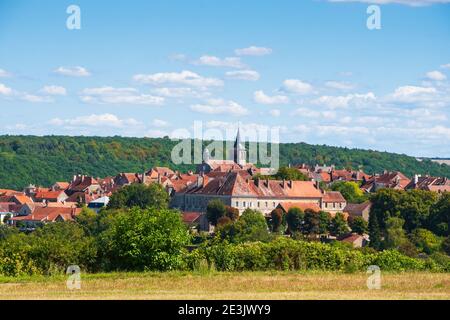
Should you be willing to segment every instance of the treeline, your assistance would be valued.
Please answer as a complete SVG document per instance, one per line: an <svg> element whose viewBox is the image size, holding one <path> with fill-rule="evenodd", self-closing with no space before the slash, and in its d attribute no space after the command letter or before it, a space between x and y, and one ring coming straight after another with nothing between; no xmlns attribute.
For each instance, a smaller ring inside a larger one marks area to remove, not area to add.
<svg viewBox="0 0 450 320"><path fill-rule="evenodd" d="M134 138L112 137L24 136L0 136L0 188L22 189L30 183L46 186L50 185L56 181L69 181L74 174L84 174L99 177L114 175L121 172L141 172L155 166L166 166L176 170L194 170L196 165L174 165L171 159L171 151L178 142L167 138ZM410 176L416 173L450 177L450 166L437 164L428 160L418 161L413 157L383 152L323 146L310 145L303 143L280 144L280 165L284 166L305 163L312 165L317 163L336 164L338 168L345 168L362 169L369 173L381 172L385 170L398 170ZM204 141L205 145L210 142Z"/></svg>
<svg viewBox="0 0 450 320"><path fill-rule="evenodd" d="M308 213L294 212L286 217L288 230L281 228L283 222L268 225L261 213L249 209L240 217L234 208L221 206L216 202L209 207L208 216L216 221L217 233L212 237L206 234L194 235L183 222L179 211L168 209L168 198L161 186L154 183L152 186L134 185L125 187L113 195L110 204L97 214L85 207L74 222L62 222L47 224L28 234L7 226L0 226L0 275L7 276L63 274L70 265L79 265L83 272L186 270L193 271L217 270L222 271L288 270L324 270L350 272L365 271L369 265L376 265L384 271L423 271L450 272L450 245L447 237L442 236L428 254L427 248L419 249L420 253L408 256L395 247L378 250L371 248L355 249L338 241L322 244L315 235L322 233L319 220L316 229L312 217L307 217ZM429 238L419 238L425 246ZM329 230L338 234L339 228ZM310 227L299 226L310 223Z"/></svg>

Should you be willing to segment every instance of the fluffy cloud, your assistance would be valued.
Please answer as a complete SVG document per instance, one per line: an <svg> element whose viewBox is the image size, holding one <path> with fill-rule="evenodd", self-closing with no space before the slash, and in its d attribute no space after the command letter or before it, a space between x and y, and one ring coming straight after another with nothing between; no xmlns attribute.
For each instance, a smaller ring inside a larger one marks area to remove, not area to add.
<svg viewBox="0 0 450 320"><path fill-rule="evenodd" d="M349 94L345 96L322 96L318 98L311 101L313 104L325 106L332 109L339 108L346 108L350 106L350 105L359 106L363 105L369 102L374 102L376 99L374 93L370 92L365 94Z"/></svg>
<svg viewBox="0 0 450 320"><path fill-rule="evenodd" d="M201 113L210 114L230 114L236 116L248 115L248 110L239 104L233 101L226 101L222 99L209 99L206 104L196 104L191 106L191 110Z"/></svg>
<svg viewBox="0 0 450 320"><path fill-rule="evenodd" d="M400 4L412 6L425 6L429 5L436 4L450 3L450 0L327 0L330 2L357 2L373 4Z"/></svg>
<svg viewBox="0 0 450 320"><path fill-rule="evenodd" d="M52 119L49 123L56 126L83 127L107 127L122 128L124 127L140 125L140 122L132 118L124 119L120 119L115 115L107 113L103 114L93 114L86 116L81 116L70 119L64 119L56 118Z"/></svg>
<svg viewBox="0 0 450 320"><path fill-rule="evenodd" d="M170 98L195 97L196 98L203 98L210 95L210 93L209 92L201 91L200 92L191 88L187 87L163 87L161 88L155 88L151 91L156 95Z"/></svg>
<svg viewBox="0 0 450 320"><path fill-rule="evenodd" d="M67 94L67 92L65 88L61 86L51 85L50 85L42 88L41 91L42 92L49 95L63 95L63 96Z"/></svg>
<svg viewBox="0 0 450 320"><path fill-rule="evenodd" d="M251 70L238 70L236 71L230 71L225 74L228 79L234 79L243 80L256 81L260 79L260 76L258 72Z"/></svg>
<svg viewBox="0 0 450 320"><path fill-rule="evenodd" d="M254 99L257 103L270 105L273 104L284 104L289 103L289 98L286 96L278 95L274 96L270 96L266 95L262 90L254 92Z"/></svg>
<svg viewBox="0 0 450 320"><path fill-rule="evenodd" d="M314 89L312 85L306 82L296 79L288 79L283 82L283 90L293 93L304 95L313 93Z"/></svg>
<svg viewBox="0 0 450 320"><path fill-rule="evenodd" d="M333 81L329 81L324 84L328 87L334 89L346 91L354 89L355 86L353 84L345 82Z"/></svg>
<svg viewBox="0 0 450 320"><path fill-rule="evenodd" d="M396 89L393 94L392 94L387 98L394 102L407 103L413 103L423 101L431 100L438 93L435 87L431 87L409 86L401 86Z"/></svg>
<svg viewBox="0 0 450 320"><path fill-rule="evenodd" d="M146 75L144 74L138 74L133 77L135 81L146 84L158 85L167 84L184 85L198 87L218 87L223 86L223 81L219 79L203 77L198 74L191 71L185 70L179 73L174 72L172 73L158 73Z"/></svg>
<svg viewBox="0 0 450 320"><path fill-rule="evenodd" d="M12 94L13 92L14 91L10 88L1 83L0 84L0 94L3 95L8 96Z"/></svg>
<svg viewBox="0 0 450 320"><path fill-rule="evenodd" d="M426 74L427 78L432 79L430 80L441 81L446 80L447 77L442 72L438 71L431 71Z"/></svg>
<svg viewBox="0 0 450 320"><path fill-rule="evenodd" d="M261 56L268 55L272 53L272 49L271 48L263 47L251 46L249 47L240 49L236 49L235 52L236 55L241 56Z"/></svg>
<svg viewBox="0 0 450 320"><path fill-rule="evenodd" d="M193 62L194 64L199 65L209 66L220 67L241 68L244 68L245 66L238 57L227 57L222 59L218 57L214 56L213 56L206 55L202 56L197 60Z"/></svg>
<svg viewBox="0 0 450 320"><path fill-rule="evenodd" d="M24 100L28 102L37 103L44 103L53 102L53 101L50 97L46 96L42 96L25 93L21 94L20 95L20 99Z"/></svg>
<svg viewBox="0 0 450 320"><path fill-rule="evenodd" d="M450 69L450 63L442 65L441 64L441 68L446 69Z"/></svg>
<svg viewBox="0 0 450 320"><path fill-rule="evenodd" d="M66 76L77 77L86 77L91 75L91 73L85 68L80 66L77 66L73 67L60 67L53 71L56 73L60 75Z"/></svg>
<svg viewBox="0 0 450 320"><path fill-rule="evenodd" d="M104 87L96 88L87 88L82 91L80 97L83 102L88 103L113 104L124 104L147 105L162 105L165 100L163 97L155 96L151 95L141 94L134 88L120 88L108 87Z"/></svg>

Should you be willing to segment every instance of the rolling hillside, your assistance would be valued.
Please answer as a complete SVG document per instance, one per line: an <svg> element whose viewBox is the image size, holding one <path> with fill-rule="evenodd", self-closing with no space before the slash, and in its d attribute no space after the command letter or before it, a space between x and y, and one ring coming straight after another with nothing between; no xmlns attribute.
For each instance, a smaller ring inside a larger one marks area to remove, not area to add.
<svg viewBox="0 0 450 320"><path fill-rule="evenodd" d="M53 136L39 137L35 136L0 136L0 188L21 189L30 183L47 186L56 181L69 181L73 175L78 173L102 177L109 175L114 175L120 172L141 172L154 166L167 166L173 169L183 170L194 169L195 165L173 165L170 158L172 148L178 143L166 138L85 137ZM410 176L416 173L450 177L450 166L437 164L428 160L418 161L413 157L383 152L312 145L301 143L280 144L280 165L308 163L313 164L320 163L335 164L339 167L361 168L370 173L386 170L399 170Z"/></svg>

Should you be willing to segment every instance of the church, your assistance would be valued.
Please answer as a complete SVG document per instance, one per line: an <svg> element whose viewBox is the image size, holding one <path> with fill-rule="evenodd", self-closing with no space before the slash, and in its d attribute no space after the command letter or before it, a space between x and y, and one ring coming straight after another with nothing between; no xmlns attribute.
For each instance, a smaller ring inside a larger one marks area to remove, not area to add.
<svg viewBox="0 0 450 320"><path fill-rule="evenodd" d="M255 171L258 169L252 164L247 162L247 151L244 144L241 140L240 129L238 129L237 135L233 147L228 151L228 160L218 159L211 159L210 151L206 148L203 153L203 159L202 164L197 166L197 174L207 174L211 172L230 172L242 170L248 170Z"/></svg>

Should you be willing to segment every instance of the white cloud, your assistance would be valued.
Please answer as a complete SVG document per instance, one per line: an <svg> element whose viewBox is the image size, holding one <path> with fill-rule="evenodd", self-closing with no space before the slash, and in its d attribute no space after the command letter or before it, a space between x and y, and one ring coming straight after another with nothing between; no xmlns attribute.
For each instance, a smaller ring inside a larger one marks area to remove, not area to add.
<svg viewBox="0 0 450 320"><path fill-rule="evenodd" d="M353 84L345 82L333 81L329 81L324 84L328 87L334 89L346 91L354 89L355 87Z"/></svg>
<svg viewBox="0 0 450 320"><path fill-rule="evenodd" d="M281 111L278 109L273 109L269 111L269 114L274 117L279 117L281 115Z"/></svg>
<svg viewBox="0 0 450 320"><path fill-rule="evenodd" d="M54 118L48 122L52 125L58 126L81 127L106 127L123 128L123 127L140 125L140 122L132 118L124 119L120 119L115 115L107 113L103 114L93 114L86 116L81 116L71 119L64 119Z"/></svg>
<svg viewBox="0 0 450 320"><path fill-rule="evenodd" d="M248 110L239 104L233 101L226 101L222 99L209 99L206 104L196 104L191 106L191 110L201 113L210 114L230 114L236 116L240 116L248 114Z"/></svg>
<svg viewBox="0 0 450 320"><path fill-rule="evenodd" d="M146 74L138 74L133 77L135 81L146 84L158 85L167 84L180 84L189 86L200 87L219 87L223 86L223 81L219 79L203 77L198 74L191 71L185 70L179 73L174 72L172 73L159 73L144 75Z"/></svg>
<svg viewBox="0 0 450 320"><path fill-rule="evenodd" d="M5 77L10 77L11 75L12 74L3 69L0 69L0 78Z"/></svg>
<svg viewBox="0 0 450 320"><path fill-rule="evenodd" d="M357 2L373 4L399 4L413 6L425 6L435 4L439 4L450 3L450 0L327 0L330 2Z"/></svg>
<svg viewBox="0 0 450 320"><path fill-rule="evenodd" d="M20 97L21 99L29 102L36 103L53 102L53 101L50 97L46 96L41 96L25 93L24 93L20 95Z"/></svg>
<svg viewBox="0 0 450 320"><path fill-rule="evenodd" d="M446 64L441 65L441 68L446 69L450 69L450 63Z"/></svg>
<svg viewBox="0 0 450 320"><path fill-rule="evenodd" d="M249 47L240 49L236 49L235 52L236 55L241 56L261 56L268 55L272 53L272 49L271 48L263 47L251 46Z"/></svg>
<svg viewBox="0 0 450 320"><path fill-rule="evenodd" d="M200 92L188 87L163 87L161 88L155 88L151 91L159 96L161 96L171 98L193 97L198 98L203 98L210 95L210 93L208 92L202 91Z"/></svg>
<svg viewBox="0 0 450 320"><path fill-rule="evenodd" d="M60 86L52 85L48 85L50 86L46 86L40 90L42 92L49 95L66 95L67 93L66 89L64 87Z"/></svg>
<svg viewBox="0 0 450 320"><path fill-rule="evenodd" d="M313 104L325 106L333 109L338 108L346 108L352 105L359 106L364 104L368 102L372 102L376 100L374 93L370 92L365 94L349 94L345 96L322 96L318 98L311 101Z"/></svg>
<svg viewBox="0 0 450 320"><path fill-rule="evenodd" d="M87 88L82 91L80 97L83 102L88 103L113 104L124 104L147 105L162 105L165 100L163 97L155 96L151 95L141 94L134 88L120 88L108 87L104 87L96 88Z"/></svg>
<svg viewBox="0 0 450 320"><path fill-rule="evenodd" d="M170 124L168 122L160 119L154 119L152 122L152 126L160 128L165 127L166 127Z"/></svg>
<svg viewBox="0 0 450 320"><path fill-rule="evenodd" d="M222 59L218 57L214 56L213 56L206 55L202 56L197 60L192 63L198 65L210 66L219 67L242 68L247 67L242 63L240 58L236 57L227 57Z"/></svg>
<svg viewBox="0 0 450 320"><path fill-rule="evenodd" d="M426 74L427 78L432 79L430 80L441 81L446 80L447 77L442 72L438 71L431 71Z"/></svg>
<svg viewBox="0 0 450 320"><path fill-rule="evenodd" d="M284 104L289 103L289 98L286 96L278 95L274 96L270 96L266 95L262 90L254 92L254 99L257 103L270 105L271 104Z"/></svg>
<svg viewBox="0 0 450 320"><path fill-rule="evenodd" d="M258 72L251 70L239 70L237 71L232 71L226 72L226 77L229 79L248 80L251 81L256 81L260 79L260 75Z"/></svg>
<svg viewBox="0 0 450 320"><path fill-rule="evenodd" d="M306 82L300 80L294 79L288 79L283 82L283 89L289 92L290 92L303 95L313 93L314 89L312 85Z"/></svg>
<svg viewBox="0 0 450 320"><path fill-rule="evenodd" d="M13 92L14 91L10 88L1 83L0 84L0 94L8 96L12 94Z"/></svg>
<svg viewBox="0 0 450 320"><path fill-rule="evenodd" d="M77 66L73 67L61 67L57 68L54 72L58 74L66 76L79 77L86 77L91 75L91 73L85 68L80 66Z"/></svg>
<svg viewBox="0 0 450 320"><path fill-rule="evenodd" d="M437 92L436 88L432 87L408 86L403 86L397 88L394 93L389 96L388 99L394 102L407 103L413 103L432 100L438 92Z"/></svg>

